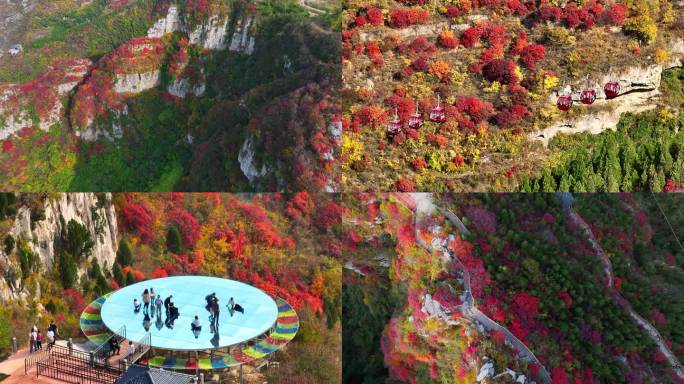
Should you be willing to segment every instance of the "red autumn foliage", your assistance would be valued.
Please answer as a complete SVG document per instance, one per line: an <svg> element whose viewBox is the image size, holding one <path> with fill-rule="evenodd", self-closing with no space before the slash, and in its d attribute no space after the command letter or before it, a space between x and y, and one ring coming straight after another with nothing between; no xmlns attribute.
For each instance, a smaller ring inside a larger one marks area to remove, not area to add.
<svg viewBox="0 0 684 384"><path fill-rule="evenodd" d="M491 335L491 338L498 343L503 345L505 342L505 335L501 332L497 331L493 331Z"/></svg>
<svg viewBox="0 0 684 384"><path fill-rule="evenodd" d="M168 277L168 273L167 272L164 268L160 267L157 267L150 275L151 278L159 278Z"/></svg>
<svg viewBox="0 0 684 384"><path fill-rule="evenodd" d="M472 6L470 1L461 1L455 5L446 5L446 15L451 18L459 17L470 13Z"/></svg>
<svg viewBox="0 0 684 384"><path fill-rule="evenodd" d="M459 97L456 103L456 107L459 113L466 114L470 117L470 120L476 124L488 120L492 115L494 111L493 105L490 103L473 96L467 97Z"/></svg>
<svg viewBox="0 0 684 384"><path fill-rule="evenodd" d="M387 119L387 115L385 111L381 107L373 106L366 106L359 111L356 116L361 124L366 125L370 125L374 127L383 124Z"/></svg>
<svg viewBox="0 0 684 384"><path fill-rule="evenodd" d="M546 54L546 49L543 45L537 44L533 44L525 47L521 54L521 60L529 69L534 70L536 65L539 61L543 60Z"/></svg>
<svg viewBox="0 0 684 384"><path fill-rule="evenodd" d="M615 3L608 9L604 11L604 17L607 21L613 25L618 26L622 26L628 14L629 8L627 4L623 3Z"/></svg>
<svg viewBox="0 0 684 384"><path fill-rule="evenodd" d="M315 203L309 193L305 192L298 192L287 202L286 207L286 213L290 218L300 219L309 216L312 212L315 207Z"/></svg>
<svg viewBox="0 0 684 384"><path fill-rule="evenodd" d="M411 163L414 169L417 171L423 170L423 169L427 168L427 164L426 160L422 157L418 157L418 158L413 159Z"/></svg>
<svg viewBox="0 0 684 384"><path fill-rule="evenodd" d="M130 266L125 266L127 267L122 268L122 273L126 276L130 273L132 274L136 282L139 282L145 279L145 276L143 272L134 268Z"/></svg>
<svg viewBox="0 0 684 384"><path fill-rule="evenodd" d="M523 311L526 316L533 317L537 316L539 312L539 299L536 297L526 292L519 292L514 294L512 299L519 309Z"/></svg>
<svg viewBox="0 0 684 384"><path fill-rule="evenodd" d="M515 63L511 60L493 60L488 62L483 66L482 71L485 78L489 81L497 81L502 84L516 84L519 80L515 72Z"/></svg>
<svg viewBox="0 0 684 384"><path fill-rule="evenodd" d="M469 28L464 31L460 37L460 41L463 45L463 46L467 48L471 48L480 42L483 33L483 29L478 25Z"/></svg>
<svg viewBox="0 0 684 384"><path fill-rule="evenodd" d="M395 189L401 192L414 192L415 190L415 183L410 180L406 178L401 178L395 182Z"/></svg>
<svg viewBox="0 0 684 384"><path fill-rule="evenodd" d="M429 11L419 8L396 8L390 10L389 19L389 25L396 28L401 28L416 24L421 24L427 22L429 19Z"/></svg>
<svg viewBox="0 0 684 384"><path fill-rule="evenodd" d="M152 212L143 201L139 202L134 202L126 204L121 210L121 222L124 228L138 234L143 242L148 243L154 240L155 234L153 228L152 228L155 218Z"/></svg>
<svg viewBox="0 0 684 384"><path fill-rule="evenodd" d="M196 218L186 211L181 208L174 208L169 215L169 220L177 225L183 241L184 245L191 248L194 247L200 236L200 226Z"/></svg>
<svg viewBox="0 0 684 384"><path fill-rule="evenodd" d="M552 378L552 384L568 384L568 379L567 374L563 368L561 367L557 367L552 370L551 374Z"/></svg>
<svg viewBox="0 0 684 384"><path fill-rule="evenodd" d="M430 133L432 134L428 134L426 138L428 142L429 143L434 146L438 148L443 148L447 146L448 144L448 138L443 135L439 134L434 134Z"/></svg>
<svg viewBox="0 0 684 384"><path fill-rule="evenodd" d="M366 14L367 12L367 18L370 23L375 26L380 26L384 24L384 17L382 12L380 9L370 6L367 9Z"/></svg>
<svg viewBox="0 0 684 384"><path fill-rule="evenodd" d="M86 305L85 301L82 294L78 291L72 288L63 290L63 296L66 300L71 310L71 313L78 313L82 312Z"/></svg>
<svg viewBox="0 0 684 384"><path fill-rule="evenodd" d="M560 7L554 6L548 3L548 1L543 1L541 5L540 5L538 9L539 17L540 21L548 21L559 22L562 18L563 12Z"/></svg>
<svg viewBox="0 0 684 384"><path fill-rule="evenodd" d="M328 202L319 209L316 214L316 226L320 229L324 231L328 231L334 226L341 224L342 220L342 216L344 212L344 208L336 203L331 201L332 202Z"/></svg>
<svg viewBox="0 0 684 384"><path fill-rule="evenodd" d="M443 47L448 49L452 49L457 47L458 45L458 39L454 36L453 32L447 31L440 33L439 42L439 44Z"/></svg>

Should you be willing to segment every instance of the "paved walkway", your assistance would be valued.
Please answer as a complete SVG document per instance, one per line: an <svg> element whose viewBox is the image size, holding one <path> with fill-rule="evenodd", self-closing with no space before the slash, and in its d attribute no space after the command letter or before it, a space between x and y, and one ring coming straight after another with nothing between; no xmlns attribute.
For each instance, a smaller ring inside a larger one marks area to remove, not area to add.
<svg viewBox="0 0 684 384"><path fill-rule="evenodd" d="M632 319L636 321L652 339L658 346L660 350L667 359L676 375L679 379L684 380L684 367L677 358L666 345L663 338L659 333L655 327L634 311L631 305L619 292L614 286L614 282L612 270L612 264L609 258L604 251L585 220L575 211L571 202L562 201L567 213L571 221L577 224L584 232L593 249L604 265L604 272L606 275L606 284L611 296L615 302L626 310Z"/></svg>
<svg viewBox="0 0 684 384"><path fill-rule="evenodd" d="M461 311L464 317L472 321L477 322L490 332L495 331L501 332L505 335L507 342L519 351L518 357L536 364L539 368L540 381L543 383L551 383L551 378L545 367L528 347L505 327L497 323L487 316L477 308L471 292L470 275L468 271L451 249L441 249L449 254L450 258L455 261L463 272L464 277L465 297ZM418 221L432 215L436 210L441 213L463 234L470 233L462 221L452 212L446 209L436 206L433 201L433 195L430 193L413 193L410 194L414 201L415 205L415 229L416 233L415 237L418 244L428 252L432 252L432 248L423 242L418 233L420 226Z"/></svg>

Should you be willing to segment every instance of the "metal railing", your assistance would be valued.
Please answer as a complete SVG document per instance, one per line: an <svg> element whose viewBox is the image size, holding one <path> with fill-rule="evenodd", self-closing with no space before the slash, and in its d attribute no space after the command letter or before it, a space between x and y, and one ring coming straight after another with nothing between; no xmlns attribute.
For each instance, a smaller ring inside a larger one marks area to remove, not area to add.
<svg viewBox="0 0 684 384"><path fill-rule="evenodd" d="M139 359L145 355L151 348L151 333L148 333L135 343L134 352L131 354L126 355L125 360L130 364L136 363Z"/></svg>
<svg viewBox="0 0 684 384"><path fill-rule="evenodd" d="M46 348L37 352L34 352L25 358L24 362L25 370L25 375L35 366L37 362L42 360L47 357L47 356L49 352Z"/></svg>
<svg viewBox="0 0 684 384"><path fill-rule="evenodd" d="M111 347L109 343L113 338L119 338L120 342L126 338L126 327L124 324L119 330L115 332L108 338L91 352L94 356L97 361L106 363L112 352Z"/></svg>
<svg viewBox="0 0 684 384"><path fill-rule="evenodd" d="M69 383L82 384L113 384L122 375L124 371L121 365L117 366L109 366L107 362L100 362L96 360L94 354L80 351L65 347L55 345L39 355L29 357L25 359L25 374L35 365L36 367L36 376L44 376Z"/></svg>

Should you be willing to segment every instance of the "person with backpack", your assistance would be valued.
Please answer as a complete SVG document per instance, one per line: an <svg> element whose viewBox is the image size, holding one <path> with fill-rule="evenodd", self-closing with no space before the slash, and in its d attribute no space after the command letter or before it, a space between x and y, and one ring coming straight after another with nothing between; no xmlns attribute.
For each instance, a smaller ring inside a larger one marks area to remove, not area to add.
<svg viewBox="0 0 684 384"><path fill-rule="evenodd" d="M169 315L169 309L173 295L169 295L164 301L164 304L166 316L168 319Z"/></svg>

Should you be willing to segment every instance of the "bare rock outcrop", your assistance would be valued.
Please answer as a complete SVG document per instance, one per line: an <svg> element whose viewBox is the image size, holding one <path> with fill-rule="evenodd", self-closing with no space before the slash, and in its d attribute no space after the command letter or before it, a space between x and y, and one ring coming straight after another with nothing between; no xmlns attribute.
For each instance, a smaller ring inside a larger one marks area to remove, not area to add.
<svg viewBox="0 0 684 384"><path fill-rule="evenodd" d="M653 64L642 67L638 66L622 68L612 74L607 74L597 81L602 86L610 81L617 81L620 85L620 95L614 99L608 100L604 96L602 88L597 89L597 99L593 105L577 107L587 109L586 113L578 117L562 119L543 129L529 134L529 139L541 141L545 147L557 133L576 133L587 132L593 134L597 134L607 129L615 129L623 112L640 113L657 108L660 95L660 84L663 71L672 68L682 66L682 58L684 58L684 41L677 41L670 46L671 59L661 64ZM574 102L579 103L579 93L573 95ZM556 99L554 94L548 101L555 104ZM581 85L577 84L572 89L581 89ZM564 91L570 92L570 85Z"/></svg>
<svg viewBox="0 0 684 384"><path fill-rule="evenodd" d="M89 259L95 259L103 267L111 267L115 260L119 237L116 213L111 194L77 193L73 193L47 197L43 202L42 209L44 213L40 220L32 219L32 213L30 208L26 206L20 206L9 234L16 239L25 239L31 249L38 257L42 270L46 270L54 265L63 225L73 220L85 226L91 237L95 242ZM18 298L23 294L21 290L22 285L16 272L10 273L11 268L16 262L10 260L3 250L0 250L0 266L4 273L4 279L0 277L0 301ZM86 271L84 265L80 272Z"/></svg>
<svg viewBox="0 0 684 384"><path fill-rule="evenodd" d="M54 63L36 79L23 84L0 84L0 139L4 140L27 128L36 128L46 131L53 125L61 121L64 111L63 98L72 91L88 72L92 61L85 59L79 60L61 60Z"/></svg>

